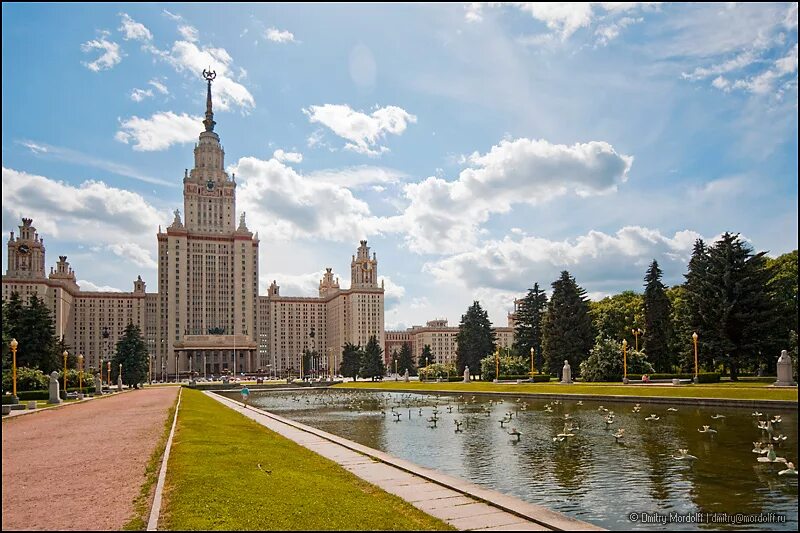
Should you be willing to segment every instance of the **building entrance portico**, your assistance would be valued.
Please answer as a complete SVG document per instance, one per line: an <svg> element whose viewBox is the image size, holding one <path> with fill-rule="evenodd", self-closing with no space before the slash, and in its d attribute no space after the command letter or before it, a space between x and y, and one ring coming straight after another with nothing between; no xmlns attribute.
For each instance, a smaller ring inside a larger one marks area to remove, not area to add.
<svg viewBox="0 0 800 533"><path fill-rule="evenodd" d="M237 373L250 373L256 370L258 349L257 342L244 335L185 335L181 341L175 343L174 352L178 366L178 374L193 372L195 375Z"/></svg>

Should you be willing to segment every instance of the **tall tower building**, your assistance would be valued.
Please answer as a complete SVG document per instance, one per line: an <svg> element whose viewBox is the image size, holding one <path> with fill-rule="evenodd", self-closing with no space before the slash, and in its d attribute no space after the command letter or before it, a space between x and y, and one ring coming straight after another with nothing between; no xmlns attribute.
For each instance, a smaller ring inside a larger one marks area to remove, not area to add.
<svg viewBox="0 0 800 533"><path fill-rule="evenodd" d="M211 85L216 73L203 71L208 84L204 128L194 149L194 168L184 173L183 184L185 223L176 209L173 223L163 232L158 232L159 305L160 321L158 351L166 360L167 373L191 371L217 373L228 371L247 372L256 370L257 340L258 238L247 229L244 212L235 227L235 180L224 171L224 152L214 125Z"/></svg>

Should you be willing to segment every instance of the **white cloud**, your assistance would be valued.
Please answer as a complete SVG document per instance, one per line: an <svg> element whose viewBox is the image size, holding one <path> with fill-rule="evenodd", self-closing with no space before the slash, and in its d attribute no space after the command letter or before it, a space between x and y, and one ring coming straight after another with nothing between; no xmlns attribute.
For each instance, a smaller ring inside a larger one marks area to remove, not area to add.
<svg viewBox="0 0 800 533"><path fill-rule="evenodd" d="M114 135L117 140L126 144L133 142L133 150L138 151L157 151L164 150L175 144L194 142L202 129L202 117L194 117L183 113L178 115L170 111L154 113L149 119L134 116L121 121L120 125L121 129Z"/></svg>
<svg viewBox="0 0 800 533"><path fill-rule="evenodd" d="M485 154L474 153L468 158L472 166L463 170L455 181L449 181L436 177L430 177L418 183L405 185L405 195L410 204L397 222L405 228L407 244L412 251L431 253L450 253L463 251L475 245L480 225L487 221L491 214L508 212L515 203L537 204L568 193L584 196L607 193L615 190L618 184L626 181L633 158L616 152L608 143L595 141L569 146L552 144L544 140L521 139L504 140Z"/></svg>
<svg viewBox="0 0 800 533"><path fill-rule="evenodd" d="M122 39L129 40L151 41L153 37L149 29L142 24L133 20L127 13L120 13L122 20L122 25L117 29L124 34Z"/></svg>
<svg viewBox="0 0 800 533"><path fill-rule="evenodd" d="M469 22L479 22L483 20L483 7L482 3L478 2L469 2L464 4L465 14L465 19Z"/></svg>
<svg viewBox="0 0 800 533"><path fill-rule="evenodd" d="M430 302L428 298L423 296L424 297L416 297L412 298L408 308L412 309L421 309L430 307Z"/></svg>
<svg viewBox="0 0 800 533"><path fill-rule="evenodd" d="M237 197L239 209L246 211L250 227L281 239L306 238L326 239L343 242L352 242L379 232L381 220L371 215L368 205L343 187L310 179L275 159L266 161L251 157L243 157L228 169L236 173L238 182Z"/></svg>
<svg viewBox="0 0 800 533"><path fill-rule="evenodd" d="M401 301L405 295L406 291L404 287L396 283L388 276L379 276L378 281L379 283L383 282L385 291L384 294L387 307L392 307Z"/></svg>
<svg viewBox="0 0 800 533"><path fill-rule="evenodd" d="M348 188L357 188L374 184L391 184L401 182L406 180L410 177L405 173L399 170L386 167L362 165L336 169L325 169L308 173L308 178L312 180L325 182L330 184Z"/></svg>
<svg viewBox="0 0 800 533"><path fill-rule="evenodd" d="M149 250L146 249L138 244L130 242L109 244L105 248L126 261L131 261L135 264L140 267L153 269L157 269L157 263L152 257Z"/></svg>
<svg viewBox="0 0 800 533"><path fill-rule="evenodd" d="M319 123L329 128L337 135L349 141L344 148L360 153L375 156L389 150L387 147L378 144L388 133L398 135L402 134L409 123L416 123L417 117L396 106L389 106L375 109L370 115L351 109L348 105L334 104L325 104L321 106L313 105L302 111L308 116L311 123Z"/></svg>
<svg viewBox="0 0 800 533"><path fill-rule="evenodd" d="M169 91L167 87L160 81L156 79L151 79L148 83L152 86L160 93L164 95L168 95Z"/></svg>
<svg viewBox="0 0 800 533"><path fill-rule="evenodd" d="M149 97L153 96L152 90L147 89L147 90L136 88L132 91L130 97L134 102L140 102Z"/></svg>
<svg viewBox="0 0 800 533"><path fill-rule="evenodd" d="M513 291L520 293L537 281L546 288L557 278L561 270L568 270L586 290L602 291L608 285L634 287L641 284L647 267L653 259L658 260L666 278L679 281L691 253L693 244L700 234L687 230L677 232L671 237L662 235L659 231L637 226L626 226L611 235L598 231L592 231L573 240L553 241L533 236L489 241L469 251L426 264L424 270L431 273L442 283L454 284L473 289L481 288Z"/></svg>
<svg viewBox="0 0 800 533"><path fill-rule="evenodd" d="M294 36L291 32L284 30L279 30L273 27L269 27L265 32L265 36L268 40L273 42L280 43L296 42Z"/></svg>
<svg viewBox="0 0 800 533"><path fill-rule="evenodd" d="M22 145L28 148L33 153L37 155L71 163L96 168L122 176L129 177L144 182L163 186L178 187L178 183L157 178L144 173L140 170L126 165L88 155L78 151L67 148L29 141L17 141Z"/></svg>
<svg viewBox="0 0 800 533"><path fill-rule="evenodd" d="M286 152L281 149L276 149L273 154L273 158L279 161L279 162L300 163L302 162L303 158L302 154L297 152Z"/></svg>
<svg viewBox="0 0 800 533"><path fill-rule="evenodd" d="M93 50L102 50L103 52L95 61L89 62L82 62L83 65L94 72L113 68L116 64L120 63L122 58L120 47L117 43L108 40L109 32L103 31L98 39L92 40L82 44L81 49L85 54Z"/></svg>
<svg viewBox="0 0 800 533"><path fill-rule="evenodd" d="M212 91L215 109L225 111L235 106L243 111L247 111L255 107L255 101L252 95L245 86L236 81L236 68L233 64L233 59L226 49L203 45L198 45L199 33L196 29L186 22L182 16L164 10L164 15L179 23L178 31L184 39L175 41L170 50L160 50L152 46L146 48L149 52L171 65L177 72L185 73L194 79L198 79L202 70L210 68L216 72L217 76L212 85ZM239 80L246 71L239 69Z"/></svg>
<svg viewBox="0 0 800 533"><path fill-rule="evenodd" d="M169 219L168 213L159 211L138 194L122 189L111 187L100 181L89 180L75 186L45 177L2 167L2 219L4 224L13 224L23 216L32 218L40 234L66 241L81 243L90 246L99 246L116 254L136 261L139 266L154 268L156 264L152 257L155 247L153 232L159 223Z"/></svg>
<svg viewBox="0 0 800 533"><path fill-rule="evenodd" d="M82 291L97 292L123 292L122 290L111 286L98 285L92 282L85 280L77 280L77 284L78 284Z"/></svg>
<svg viewBox="0 0 800 533"><path fill-rule="evenodd" d="M182 25L178 27L178 31L182 37L186 40L190 42L195 42L199 39L199 34L198 30L194 27L190 25Z"/></svg>
<svg viewBox="0 0 800 533"><path fill-rule="evenodd" d="M617 21L598 27L595 32L597 36L597 45L606 46L609 42L618 37L623 29L634 24L644 22L642 17L635 18L631 17L623 17Z"/></svg>
<svg viewBox="0 0 800 533"><path fill-rule="evenodd" d="M280 289L281 296L314 297L318 296L319 282L322 278L324 274L324 270L320 270L315 272L298 274L282 273L272 273L266 272L259 277L260 294L266 294L268 288L272 281L276 281Z"/></svg>

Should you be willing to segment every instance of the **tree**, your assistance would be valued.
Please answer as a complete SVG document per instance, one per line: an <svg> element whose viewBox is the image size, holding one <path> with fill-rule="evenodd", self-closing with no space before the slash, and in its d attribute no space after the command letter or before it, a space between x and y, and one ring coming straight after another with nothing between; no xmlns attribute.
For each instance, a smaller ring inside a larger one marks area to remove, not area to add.
<svg viewBox="0 0 800 533"><path fill-rule="evenodd" d="M685 276L686 301L688 310L688 320L691 333L697 333L702 340L709 337L707 330L707 309L711 296L707 291L708 249L702 239L697 239L694 244L692 253ZM693 346L690 339L686 339L689 344L688 348L684 353L684 365L693 369L694 365ZM701 366L711 366L711 351L703 350L698 353L698 358Z"/></svg>
<svg viewBox="0 0 800 533"><path fill-rule="evenodd" d="M383 360L383 350L380 346L375 336L370 336L367 344L362 353L360 374L364 377L372 378L373 382L377 378L382 378L385 373L385 368Z"/></svg>
<svg viewBox="0 0 800 533"><path fill-rule="evenodd" d="M653 260L645 276L644 311L645 322L644 337L644 350L647 354L649 360L657 372L669 372L672 368L673 360L669 348L670 330L671 326L670 319L670 301L666 294L666 288L661 281L662 273L656 260Z"/></svg>
<svg viewBox="0 0 800 533"><path fill-rule="evenodd" d="M341 375L345 377L350 377L356 380L361 366L361 347L348 342L343 347L342 358L340 368Z"/></svg>
<svg viewBox="0 0 800 533"><path fill-rule="evenodd" d="M471 376L478 375L480 371L480 360L493 353L495 346L495 334L492 330L491 323L488 318L488 313L482 309L478 301L474 301L473 305L468 308L467 313L462 316L457 337L457 369L459 374L463 374L465 367L469 367Z"/></svg>
<svg viewBox="0 0 800 533"><path fill-rule="evenodd" d="M43 301L35 295L31 295L27 306L23 308L16 327L16 336L19 346L17 353L17 365L40 369L46 374L63 368L63 361L60 365L60 354L57 350L54 322L51 312Z"/></svg>
<svg viewBox="0 0 800 533"><path fill-rule="evenodd" d="M524 298L520 302L516 313L515 322L514 347L517 353L524 358L528 358L532 347L535 351L535 366L538 372L542 371L543 362L542 351L542 322L547 306L547 296L539 287L537 282Z"/></svg>
<svg viewBox="0 0 800 533"><path fill-rule="evenodd" d="M435 359L432 353L430 345L425 344L421 353L418 359L418 368L422 368L427 367L430 363L435 363Z"/></svg>
<svg viewBox="0 0 800 533"><path fill-rule="evenodd" d="M585 296L585 290L580 287L567 271L563 271L559 279L552 283L553 290L544 322L543 333L543 347L546 369L550 374L560 377L564 359L568 360L574 374L579 374L579 365L588 355L594 340L588 301Z"/></svg>
<svg viewBox="0 0 800 533"><path fill-rule="evenodd" d="M405 374L407 369L410 375L417 375L416 365L414 365L412 349L410 343L404 342L401 347L398 358L398 373Z"/></svg>
<svg viewBox="0 0 800 533"><path fill-rule="evenodd" d="M763 358L767 368L774 373L778 355L782 349L786 349L792 342L792 333L796 334L798 330L798 250L793 250L774 259L768 258L767 265L771 272L771 277L768 283L770 298L774 302L777 319L774 327L765 343L764 349L767 356Z"/></svg>
<svg viewBox="0 0 800 533"><path fill-rule="evenodd" d="M126 327L121 338L117 343L115 354L112 359L112 379L116 380L119 373L119 365L122 364L122 380L125 385L136 387L147 380L149 367L147 346L138 326L129 323Z"/></svg>
<svg viewBox="0 0 800 533"><path fill-rule="evenodd" d="M3 371L10 370L12 366L12 354L10 348L10 343L12 339L16 338L19 343L21 337L19 328L24 310L24 307L18 293L12 292L8 300L2 302L2 367Z"/></svg>
<svg viewBox="0 0 800 533"><path fill-rule="evenodd" d="M765 252L756 253L735 234L725 233L712 247L708 248L705 258L705 270L692 286L687 285L693 302L700 302L698 307L703 328L700 340L701 351L710 356L715 364L720 364L730 370L731 379L736 380L742 368L755 368L759 363L759 351L763 341L777 321L776 307L770 300L768 284L772 274L766 264Z"/></svg>
<svg viewBox="0 0 800 533"><path fill-rule="evenodd" d="M598 336L588 358L580 364L581 375L585 381L619 381L623 380L624 370L623 349L621 344L618 340ZM653 374L653 367L647 360L643 352L631 349L627 353L627 365L628 375Z"/></svg>
<svg viewBox="0 0 800 533"><path fill-rule="evenodd" d="M684 372L693 372L694 366L694 357L692 335L694 331L691 321L691 309L688 292L685 285L676 285L666 290L666 294L670 301L670 324L669 351L677 357L677 363Z"/></svg>
<svg viewBox="0 0 800 533"><path fill-rule="evenodd" d="M635 346L635 340L632 331L638 329L644 329L643 296L629 290L615 295L606 297L596 302L590 302L590 315L592 319L593 329L597 336L618 340L627 339L631 345Z"/></svg>

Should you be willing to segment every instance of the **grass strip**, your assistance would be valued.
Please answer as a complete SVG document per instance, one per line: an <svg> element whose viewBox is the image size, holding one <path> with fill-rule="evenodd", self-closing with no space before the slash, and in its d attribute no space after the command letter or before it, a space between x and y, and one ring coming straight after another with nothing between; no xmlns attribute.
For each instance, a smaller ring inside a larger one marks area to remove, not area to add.
<svg viewBox="0 0 800 533"><path fill-rule="evenodd" d="M167 472L161 522L162 528L170 530L452 530L447 524L417 509L410 504L362 480L331 461L277 434L197 391L186 389L183 396Z"/></svg>
<svg viewBox="0 0 800 533"><path fill-rule="evenodd" d="M475 393L508 392L512 393L587 394L610 396L631 396L681 398L705 398L747 400L779 400L798 401L798 388L770 388L758 386L741 386L737 384L694 384L675 386L601 384L587 384L577 383L569 385L538 383L506 384L497 384L488 382L452 383L385 381L381 382L350 382L334 385L340 388L417 390L424 391L445 391Z"/></svg>
<svg viewBox="0 0 800 533"><path fill-rule="evenodd" d="M123 530L143 531L147 529L147 526L155 484L158 478L162 458L164 454L174 415L178 400L177 395L175 401L168 411L162 433L145 468L145 480L140 489L139 495L134 499L134 511L133 516L123 525Z"/></svg>

